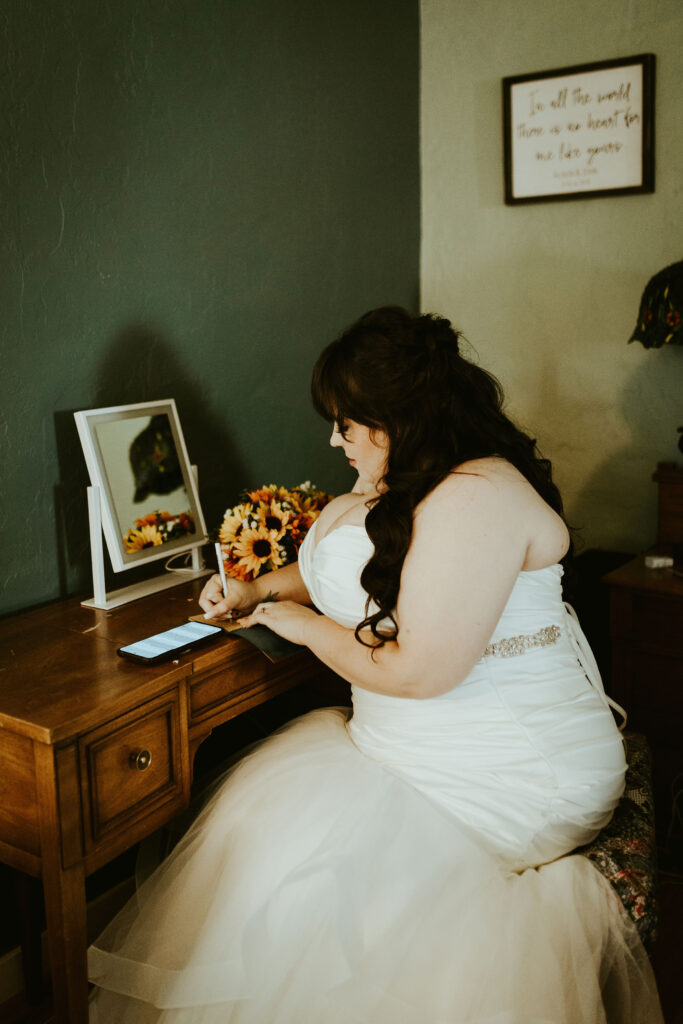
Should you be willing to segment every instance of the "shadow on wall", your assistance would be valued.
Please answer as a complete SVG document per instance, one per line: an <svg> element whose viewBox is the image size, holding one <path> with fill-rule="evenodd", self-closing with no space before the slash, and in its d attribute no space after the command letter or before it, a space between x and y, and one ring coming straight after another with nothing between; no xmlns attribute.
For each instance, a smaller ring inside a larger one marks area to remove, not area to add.
<svg viewBox="0 0 683 1024"><path fill-rule="evenodd" d="M248 477L245 466L226 429L221 410L212 409L198 374L187 371L170 342L161 331L151 326L132 324L111 338L99 367L91 400L85 408L99 408L172 398L176 403L190 461L198 466L199 494L208 531L214 529L228 504ZM59 410L54 417L60 480L55 489L55 502L60 596L88 591L91 585L90 549L86 489L90 482L72 410ZM114 575L105 557L106 589L130 584L159 573L162 562Z"/></svg>
<svg viewBox="0 0 683 1024"><path fill-rule="evenodd" d="M653 351L652 358L641 362L628 379L619 400L619 409L631 432L630 442L611 452L601 463L578 494L572 508L572 518L580 532L583 526L598 519L597 530L614 538L611 545L615 549L637 553L655 543L657 526L657 488L651 477L660 461L676 461L679 420L683 420L680 398L683 381L683 348Z"/></svg>

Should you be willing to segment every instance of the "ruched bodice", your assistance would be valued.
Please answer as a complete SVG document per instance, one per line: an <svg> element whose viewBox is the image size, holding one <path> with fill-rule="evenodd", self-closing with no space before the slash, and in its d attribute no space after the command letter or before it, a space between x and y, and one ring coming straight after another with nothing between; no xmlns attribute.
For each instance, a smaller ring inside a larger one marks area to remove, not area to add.
<svg viewBox="0 0 683 1024"><path fill-rule="evenodd" d="M363 526L348 524L337 527L317 541L319 520L316 520L306 536L299 553L299 568L314 605L343 626L353 628L364 618L367 595L360 583L360 573L372 554L373 546Z"/></svg>

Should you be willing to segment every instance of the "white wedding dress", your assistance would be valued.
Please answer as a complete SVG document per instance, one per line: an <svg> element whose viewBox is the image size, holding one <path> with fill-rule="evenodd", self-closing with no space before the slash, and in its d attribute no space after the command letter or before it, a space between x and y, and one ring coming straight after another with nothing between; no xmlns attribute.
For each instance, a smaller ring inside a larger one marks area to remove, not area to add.
<svg viewBox="0 0 683 1024"><path fill-rule="evenodd" d="M562 604L560 566L520 573L487 650L465 681L443 696L422 700L385 697L354 687L352 709L328 709L304 715L258 746L230 771L179 844L90 950L91 1021L100 1024L515 1024L645 1024L662 1021L652 973L635 928L606 880L585 857L568 853L593 838L609 819L624 787L624 747L578 626ZM358 577L373 548L363 527L344 525L317 541L315 525L300 551L300 570L316 607L347 627L357 625L366 602Z"/></svg>

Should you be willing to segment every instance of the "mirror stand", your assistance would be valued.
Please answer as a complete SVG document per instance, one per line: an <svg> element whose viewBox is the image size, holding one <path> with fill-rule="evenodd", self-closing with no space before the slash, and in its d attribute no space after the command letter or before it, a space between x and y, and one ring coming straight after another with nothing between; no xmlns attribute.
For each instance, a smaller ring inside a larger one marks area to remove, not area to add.
<svg viewBox="0 0 683 1024"><path fill-rule="evenodd" d="M87 486L88 508L93 586L93 598L81 602L82 606L108 610L156 592L171 588L189 580L198 578L211 574L213 570L204 567L200 557L201 544L191 548L192 562L192 569L181 571L167 570L164 574L107 593L105 585L103 535L100 496L100 489L95 486ZM197 468L193 464L192 471L196 480Z"/></svg>

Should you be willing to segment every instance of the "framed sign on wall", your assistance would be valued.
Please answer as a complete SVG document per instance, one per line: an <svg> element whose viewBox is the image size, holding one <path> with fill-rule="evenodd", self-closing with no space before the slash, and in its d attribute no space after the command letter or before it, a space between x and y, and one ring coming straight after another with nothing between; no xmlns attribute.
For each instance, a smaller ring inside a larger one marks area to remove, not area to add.
<svg viewBox="0 0 683 1024"><path fill-rule="evenodd" d="M503 78L503 99L505 200L507 204L654 192L654 94L655 58L652 53L637 56Z"/></svg>

